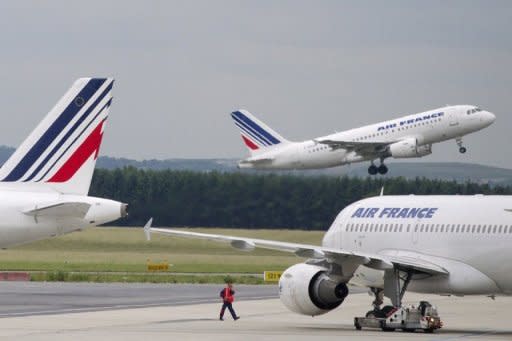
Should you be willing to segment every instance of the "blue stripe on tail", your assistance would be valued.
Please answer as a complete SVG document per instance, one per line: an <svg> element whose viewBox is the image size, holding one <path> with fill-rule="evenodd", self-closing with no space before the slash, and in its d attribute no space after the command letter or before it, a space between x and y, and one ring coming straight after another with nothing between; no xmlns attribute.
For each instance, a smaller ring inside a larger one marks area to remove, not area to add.
<svg viewBox="0 0 512 341"><path fill-rule="evenodd" d="M80 110L83 106L96 92L103 84L107 80L104 78L95 78L89 80L87 84L69 104L66 108L41 137L32 147L16 166L2 181L16 181L23 177L30 168L46 150L51 144L62 130L64 129Z"/></svg>
<svg viewBox="0 0 512 341"><path fill-rule="evenodd" d="M266 146L268 146L272 145L272 143L257 131L249 126L248 124L244 122L238 117L232 114L232 117L235 122L235 126L236 125L241 129L252 136L253 138L257 139L261 143Z"/></svg>
<svg viewBox="0 0 512 341"><path fill-rule="evenodd" d="M237 118L248 126L254 130L259 133L259 135L267 140L272 144L279 144L281 141L276 138L250 119L245 115L239 111L236 111L232 113L233 118Z"/></svg>
<svg viewBox="0 0 512 341"><path fill-rule="evenodd" d="M113 80L102 93L86 111L82 115L75 123L73 126L63 137L55 146L52 150L25 181L29 181L33 179L55 154L69 138L83 122L90 114L94 110L96 109L98 105L105 97L111 90L113 86Z"/></svg>
<svg viewBox="0 0 512 341"><path fill-rule="evenodd" d="M236 120L238 119L235 119L235 124L241 131L245 133L250 137L260 144L264 146L269 146L272 144L266 140L265 140L255 133L246 127L241 123Z"/></svg>

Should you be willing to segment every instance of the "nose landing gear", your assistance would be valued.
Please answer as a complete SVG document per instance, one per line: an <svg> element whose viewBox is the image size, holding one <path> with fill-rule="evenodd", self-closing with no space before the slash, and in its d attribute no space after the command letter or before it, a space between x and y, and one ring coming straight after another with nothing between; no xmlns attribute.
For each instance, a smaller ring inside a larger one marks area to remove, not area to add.
<svg viewBox="0 0 512 341"><path fill-rule="evenodd" d="M463 142L461 137L457 138L456 137L456 142L459 147L459 152L463 154L466 153L467 149L467 148L463 146Z"/></svg>

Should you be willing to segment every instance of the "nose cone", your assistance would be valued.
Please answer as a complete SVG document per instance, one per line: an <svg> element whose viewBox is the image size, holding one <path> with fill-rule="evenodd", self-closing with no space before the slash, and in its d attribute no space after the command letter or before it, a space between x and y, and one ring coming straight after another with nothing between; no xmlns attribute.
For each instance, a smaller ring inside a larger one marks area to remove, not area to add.
<svg viewBox="0 0 512 341"><path fill-rule="evenodd" d="M493 113L486 111L484 112L483 113L483 121L488 125L492 124L496 119L496 117Z"/></svg>

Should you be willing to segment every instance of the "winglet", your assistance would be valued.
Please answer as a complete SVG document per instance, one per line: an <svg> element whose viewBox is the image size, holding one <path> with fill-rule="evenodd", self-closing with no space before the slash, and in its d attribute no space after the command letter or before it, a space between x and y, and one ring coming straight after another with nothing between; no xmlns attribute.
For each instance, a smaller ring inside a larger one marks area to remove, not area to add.
<svg viewBox="0 0 512 341"><path fill-rule="evenodd" d="M151 239L151 227L153 219L152 216L145 225L144 227L144 231L146 238L147 241L150 241Z"/></svg>

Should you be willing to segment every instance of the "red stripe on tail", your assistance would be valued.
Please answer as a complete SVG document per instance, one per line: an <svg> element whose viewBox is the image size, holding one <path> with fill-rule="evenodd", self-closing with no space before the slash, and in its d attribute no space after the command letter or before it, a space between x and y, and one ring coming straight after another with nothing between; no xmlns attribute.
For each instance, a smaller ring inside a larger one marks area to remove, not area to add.
<svg viewBox="0 0 512 341"><path fill-rule="evenodd" d="M58 183L65 182L72 178L89 157L94 153L94 159L98 157L99 150L103 135L102 128L105 121L104 119L91 133L71 156L61 167L47 182L56 182Z"/></svg>
<svg viewBox="0 0 512 341"><path fill-rule="evenodd" d="M243 135L241 135L243 140L246 145L246 146L252 150L255 150L260 148L250 140Z"/></svg>

